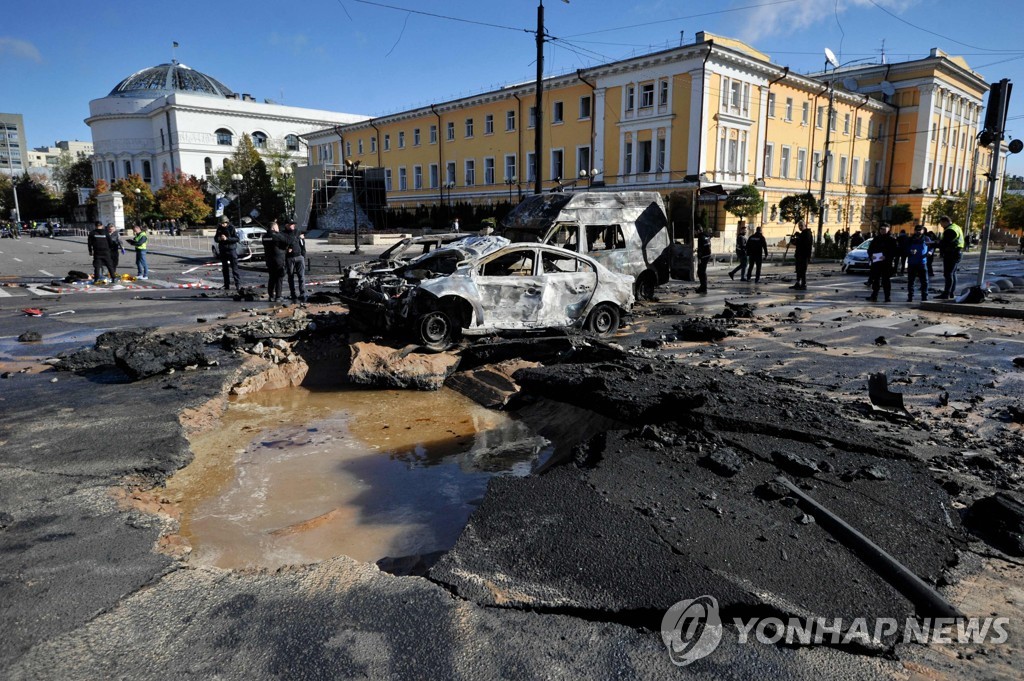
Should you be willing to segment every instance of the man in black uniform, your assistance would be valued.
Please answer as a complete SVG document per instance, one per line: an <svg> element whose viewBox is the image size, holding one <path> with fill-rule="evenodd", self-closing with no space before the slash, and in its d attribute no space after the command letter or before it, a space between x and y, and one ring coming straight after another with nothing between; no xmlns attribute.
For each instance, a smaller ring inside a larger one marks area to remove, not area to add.
<svg viewBox="0 0 1024 681"><path fill-rule="evenodd" d="M102 269L106 268L110 278L114 279L114 269L111 256L114 247L109 235L102 222L97 221L93 231L89 233L87 242L88 252L93 257L94 281L102 280Z"/></svg>
<svg viewBox="0 0 1024 681"><path fill-rule="evenodd" d="M267 231L261 238L269 275L267 287L269 301L281 301L283 280L286 264L286 253L291 241L287 236L280 233L278 224L275 220L270 225Z"/></svg>
<svg viewBox="0 0 1024 681"><path fill-rule="evenodd" d="M232 279L236 290L240 290L241 286L236 249L239 242L239 237L235 228L231 225L227 216L222 216L214 237L222 267L224 286L224 290L230 290Z"/></svg>
<svg viewBox="0 0 1024 681"><path fill-rule="evenodd" d="M762 264L762 258L768 256L768 252L767 241L762 232L762 227L758 226L753 235L748 238L746 246L749 262L746 274L746 280L750 282L752 272L754 275L754 282L759 284Z"/></svg>
<svg viewBox="0 0 1024 681"><path fill-rule="evenodd" d="M891 302L891 276L893 272L893 263L898 253L898 247L896 239L891 235L891 228L889 224L882 223L879 234L873 238L868 248L868 254L871 270L870 274L872 287L872 294L868 297L868 301L877 302L879 288L883 289L885 302Z"/></svg>
<svg viewBox="0 0 1024 681"><path fill-rule="evenodd" d="M299 301L305 303L307 299L307 293L305 283L305 259L306 251L304 234L298 231L294 220L287 220L285 228L285 235L290 241L286 255L286 268L290 292L290 298L293 303ZM296 278L298 285L298 298L296 294Z"/></svg>
<svg viewBox="0 0 1024 681"><path fill-rule="evenodd" d="M810 230L806 226L804 222L800 220L797 224L799 230L794 239L795 248L794 252L795 264L796 283L791 288L798 290L807 290L806 275L808 266L810 262L813 250L813 237Z"/></svg>
<svg viewBox="0 0 1024 681"><path fill-rule="evenodd" d="M710 235L705 227L700 227L697 236L698 277L700 285L694 292L701 293L707 293L707 267L712 255L711 250L711 242Z"/></svg>

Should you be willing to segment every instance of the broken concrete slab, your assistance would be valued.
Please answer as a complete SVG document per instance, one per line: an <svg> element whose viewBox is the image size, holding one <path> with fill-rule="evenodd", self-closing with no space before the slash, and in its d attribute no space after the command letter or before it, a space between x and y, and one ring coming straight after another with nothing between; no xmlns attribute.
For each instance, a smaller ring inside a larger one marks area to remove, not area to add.
<svg viewBox="0 0 1024 681"><path fill-rule="evenodd" d="M368 342L358 342L350 345L351 358L346 376L349 381L356 384L385 388L428 390L439 390L447 379L457 368L460 360L458 356L450 353L420 353L413 351L419 346L409 346L397 349Z"/></svg>
<svg viewBox="0 0 1024 681"><path fill-rule="evenodd" d="M511 376L516 370L540 366L538 363L514 359L454 374L445 382L448 387L470 398L485 407L493 409L502 409L519 393L520 387Z"/></svg>

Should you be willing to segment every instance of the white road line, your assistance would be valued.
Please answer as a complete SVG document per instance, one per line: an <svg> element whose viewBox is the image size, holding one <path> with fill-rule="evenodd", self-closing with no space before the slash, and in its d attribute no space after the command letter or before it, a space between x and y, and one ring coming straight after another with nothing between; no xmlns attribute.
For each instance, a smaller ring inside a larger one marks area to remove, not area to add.
<svg viewBox="0 0 1024 681"><path fill-rule="evenodd" d="M22 260L20 258L14 257L12 259L17 262L22 262Z"/></svg>
<svg viewBox="0 0 1024 681"><path fill-rule="evenodd" d="M51 277L56 276L51 273L45 270L40 269L39 272L45 276L49 276Z"/></svg>
<svg viewBox="0 0 1024 681"><path fill-rule="evenodd" d="M67 253L72 253L72 251L67 249L63 249L62 252Z"/></svg>

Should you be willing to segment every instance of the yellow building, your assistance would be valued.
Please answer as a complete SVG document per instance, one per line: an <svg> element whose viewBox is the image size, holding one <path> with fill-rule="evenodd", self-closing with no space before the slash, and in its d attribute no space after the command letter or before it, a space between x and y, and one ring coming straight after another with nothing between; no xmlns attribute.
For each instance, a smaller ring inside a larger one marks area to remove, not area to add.
<svg viewBox="0 0 1024 681"><path fill-rule="evenodd" d="M804 76L772 62L770 56L733 39L698 32L695 43L544 80L542 155L539 166L543 190L579 191L597 187L658 191L667 196L699 192L704 218L723 235L735 229L737 219L721 210L726 193L748 183L760 186L766 202L761 220L769 237L784 237L793 227L781 221L777 204L788 195L808 193L823 198L823 229L869 230L884 205L909 204L917 220L939 193L968 192L986 82L961 59L934 49L927 58L901 63L846 66ZM454 202L495 205L534 191L535 84L524 84L307 134L310 166L320 166L322 178L341 171L344 161L382 170L390 208L449 207ZM989 151L982 148L974 186L983 193Z"/></svg>

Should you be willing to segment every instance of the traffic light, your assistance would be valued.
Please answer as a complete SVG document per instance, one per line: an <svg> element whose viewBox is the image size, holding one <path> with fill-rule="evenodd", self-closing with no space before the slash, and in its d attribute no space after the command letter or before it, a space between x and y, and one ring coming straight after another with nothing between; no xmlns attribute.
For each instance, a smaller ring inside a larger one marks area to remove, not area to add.
<svg viewBox="0 0 1024 681"><path fill-rule="evenodd" d="M992 134L993 140L1002 138L1012 87L1012 83L1005 78L998 82L990 84L990 92L985 115L984 130Z"/></svg>

